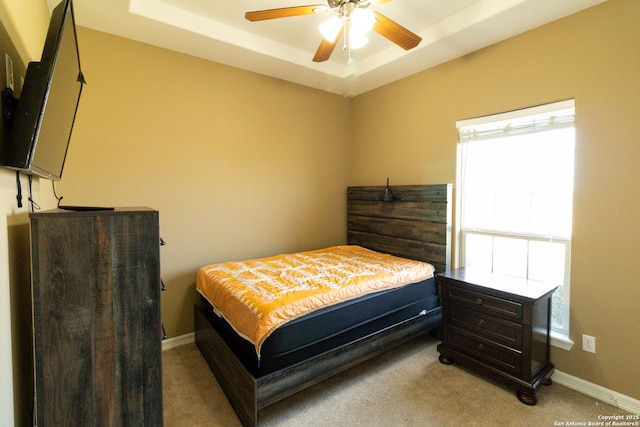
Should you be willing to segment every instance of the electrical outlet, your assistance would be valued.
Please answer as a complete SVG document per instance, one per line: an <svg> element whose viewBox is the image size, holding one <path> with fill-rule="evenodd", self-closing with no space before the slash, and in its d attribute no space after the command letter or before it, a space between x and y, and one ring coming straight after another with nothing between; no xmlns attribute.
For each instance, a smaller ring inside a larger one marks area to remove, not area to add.
<svg viewBox="0 0 640 427"><path fill-rule="evenodd" d="M587 352L596 353L596 338L592 336L584 335L583 333L582 338L582 349Z"/></svg>
<svg viewBox="0 0 640 427"><path fill-rule="evenodd" d="M6 81L6 87L8 87L13 91L15 91L14 84L14 74L13 62L11 58L8 54L9 53L5 53Z"/></svg>

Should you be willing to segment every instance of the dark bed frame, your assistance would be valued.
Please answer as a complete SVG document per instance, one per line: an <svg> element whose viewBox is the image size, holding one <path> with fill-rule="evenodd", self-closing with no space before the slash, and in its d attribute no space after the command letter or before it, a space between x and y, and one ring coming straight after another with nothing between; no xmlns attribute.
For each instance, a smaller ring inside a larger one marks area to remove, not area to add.
<svg viewBox="0 0 640 427"><path fill-rule="evenodd" d="M314 357L256 378L246 369L209 321L204 307L195 305L195 337L196 343L235 411L244 426L257 426L259 410L420 335L439 326L441 319L440 310L436 315L416 317ZM431 263L439 273L449 269L451 233L452 184L432 185L391 186L392 200L384 200L385 186L348 187L348 243L362 246L377 251Z"/></svg>

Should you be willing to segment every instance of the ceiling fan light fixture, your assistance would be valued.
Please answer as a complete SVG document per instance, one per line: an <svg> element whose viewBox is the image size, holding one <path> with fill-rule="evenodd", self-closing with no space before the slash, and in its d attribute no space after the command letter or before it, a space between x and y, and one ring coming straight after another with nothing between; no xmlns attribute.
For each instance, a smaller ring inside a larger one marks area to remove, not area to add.
<svg viewBox="0 0 640 427"><path fill-rule="evenodd" d="M384 15L369 9L374 4L383 4L393 0L326 0L327 5L319 5L297 6L251 11L245 13L245 18L252 22L322 13L332 11L337 15L318 26L323 38L313 58L313 62L323 62L328 60L337 44L338 39L344 34L343 50L348 53L348 62L352 61L351 50L367 45L368 41L367 33L372 30L405 50L415 48L421 42L422 38Z"/></svg>
<svg viewBox="0 0 640 427"><path fill-rule="evenodd" d="M353 31L349 34L349 47L352 49L358 49L365 46L369 41L368 37L364 34L359 32Z"/></svg>
<svg viewBox="0 0 640 427"><path fill-rule="evenodd" d="M339 17L335 16L326 21L320 24L319 27L320 32L325 39L331 43L335 42L343 26L342 20Z"/></svg>
<svg viewBox="0 0 640 427"><path fill-rule="evenodd" d="M356 32L364 35L370 31L371 31L376 22L376 19L373 11L369 9L356 8L351 15L351 28L353 32Z"/></svg>

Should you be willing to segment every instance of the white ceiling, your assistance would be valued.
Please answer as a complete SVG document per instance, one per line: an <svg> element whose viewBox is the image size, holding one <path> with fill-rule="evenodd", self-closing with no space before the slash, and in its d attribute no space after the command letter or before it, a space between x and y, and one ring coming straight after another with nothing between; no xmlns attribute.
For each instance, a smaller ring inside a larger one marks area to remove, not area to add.
<svg viewBox="0 0 640 427"><path fill-rule="evenodd" d="M600 3L606 0L397 0L370 7L422 37L422 42L414 49L406 51L376 33L371 33L369 45L353 51L350 63L339 42L329 61L317 64L311 60L321 41L318 24L328 19L334 12L254 22L245 21L244 12L249 11L314 4L327 4L325 0L157 0L73 0L77 24L89 28L297 83L346 96L357 95L463 55ZM50 7L61 0L47 0Z"/></svg>

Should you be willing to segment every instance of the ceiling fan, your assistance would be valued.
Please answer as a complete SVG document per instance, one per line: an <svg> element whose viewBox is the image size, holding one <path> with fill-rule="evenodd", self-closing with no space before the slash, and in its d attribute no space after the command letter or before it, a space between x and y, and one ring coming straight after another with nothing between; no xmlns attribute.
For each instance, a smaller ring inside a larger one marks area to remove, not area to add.
<svg viewBox="0 0 640 427"><path fill-rule="evenodd" d="M323 35L322 41L313 58L313 62L322 62L328 60L341 37L344 33L344 48L348 52L351 59L351 50L366 44L367 39L365 33L371 29L406 50L416 47L423 40L419 36L376 11L369 9L372 4L383 4L393 0L327 0L327 5L314 5L287 7L247 12L244 17L251 22L320 13L331 11L337 12L330 20L320 25L320 30Z"/></svg>

